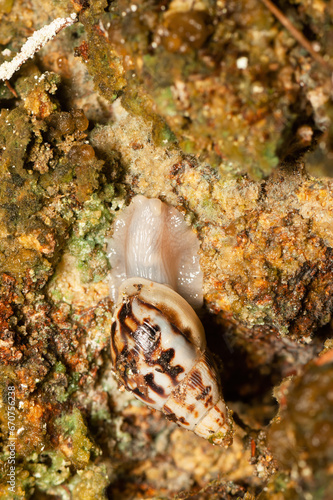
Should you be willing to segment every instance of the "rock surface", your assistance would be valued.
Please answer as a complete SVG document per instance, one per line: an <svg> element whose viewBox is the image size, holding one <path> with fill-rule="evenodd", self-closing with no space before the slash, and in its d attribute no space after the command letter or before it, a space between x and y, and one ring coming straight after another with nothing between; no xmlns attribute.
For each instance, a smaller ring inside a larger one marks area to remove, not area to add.
<svg viewBox="0 0 333 500"><path fill-rule="evenodd" d="M0 1L0 62L11 59L34 30L76 10L80 22L63 31L7 82L0 83L0 382L1 468L0 498L146 499L151 498L215 499L318 498L328 499L332 488L332 420L333 200L331 67L332 6L323 2L283 2L286 17L310 36L323 58L314 60L262 2L183 2L113 1L56 0ZM108 294L106 245L115 215L138 193L166 201L181 211L200 239L205 305L202 316L209 346L219 367L224 395L235 416L236 432L233 446L225 451L179 428L118 390L110 362L109 341L113 306ZM13 456L15 465L14 492L7 481Z"/></svg>

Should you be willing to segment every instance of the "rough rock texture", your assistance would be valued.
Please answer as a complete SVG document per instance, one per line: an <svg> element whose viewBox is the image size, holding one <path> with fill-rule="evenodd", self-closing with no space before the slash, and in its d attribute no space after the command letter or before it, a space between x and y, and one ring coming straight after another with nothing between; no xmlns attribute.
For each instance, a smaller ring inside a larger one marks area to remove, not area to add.
<svg viewBox="0 0 333 500"><path fill-rule="evenodd" d="M331 350L306 366L302 375L283 382L276 392L280 405L279 415L274 419L268 434L268 443L280 466L281 472L269 482L267 493L262 494L259 498L271 498L268 493L275 490L274 484L280 479L283 483L286 479L286 471L293 468L296 481L293 490L300 497L310 494L319 495L328 499L333 486L332 468L333 452L333 420L332 415L333 411L332 360L333 356ZM294 456L297 449L297 457Z"/></svg>
<svg viewBox="0 0 333 500"><path fill-rule="evenodd" d="M109 1L3 0L0 4L0 62L11 59L34 30L75 10L80 22L62 32L7 82L0 82L0 462L0 498L146 499L151 498L236 499L329 498L332 490L332 421L333 199L331 70L332 64L332 5L322 1L278 2L285 15L309 39L319 57L312 57L261 1ZM224 395L234 414L236 432L233 445L224 451L181 429L118 390L109 357L109 335L112 319L112 304L108 296L105 238L111 234L113 217L138 193L164 200L181 210L200 238L205 304L202 316L209 345L219 366ZM15 465L14 492L9 481L13 456Z"/></svg>

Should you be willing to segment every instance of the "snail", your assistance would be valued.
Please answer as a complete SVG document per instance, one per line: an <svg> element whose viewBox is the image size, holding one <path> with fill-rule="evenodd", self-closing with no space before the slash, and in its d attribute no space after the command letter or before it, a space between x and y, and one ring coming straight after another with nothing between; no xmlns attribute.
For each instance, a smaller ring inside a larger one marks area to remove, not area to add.
<svg viewBox="0 0 333 500"><path fill-rule="evenodd" d="M111 358L119 382L137 398L152 408L162 411L168 419L206 439L215 444L227 446L232 442L233 427L231 412L226 406L223 398L216 367L211 355L207 349L204 328L193 308L199 308L202 303L202 274L198 259L199 242L179 211L158 199L150 199L138 194L115 220L113 237L108 242L108 253L112 269L111 276L110 294L115 304L114 319L111 330Z"/></svg>

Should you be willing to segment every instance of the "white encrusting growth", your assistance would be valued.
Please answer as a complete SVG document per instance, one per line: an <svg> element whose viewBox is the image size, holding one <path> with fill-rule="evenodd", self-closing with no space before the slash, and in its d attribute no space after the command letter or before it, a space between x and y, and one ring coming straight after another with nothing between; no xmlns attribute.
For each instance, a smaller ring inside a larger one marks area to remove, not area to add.
<svg viewBox="0 0 333 500"><path fill-rule="evenodd" d="M39 30L34 32L33 34L22 47L20 52L10 61L5 62L0 65L0 80L9 80L12 76L21 66L25 62L30 58L34 56L35 53L49 41L56 36L58 32L64 28L73 24L77 21L77 15L73 12L68 18L58 18L49 24Z"/></svg>

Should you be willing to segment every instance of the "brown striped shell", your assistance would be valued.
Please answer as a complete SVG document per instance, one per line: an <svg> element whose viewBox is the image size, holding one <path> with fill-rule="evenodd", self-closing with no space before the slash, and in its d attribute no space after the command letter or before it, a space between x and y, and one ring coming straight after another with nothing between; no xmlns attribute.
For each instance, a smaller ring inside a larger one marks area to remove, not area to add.
<svg viewBox="0 0 333 500"><path fill-rule="evenodd" d="M121 383L139 399L152 408L162 411L168 419L206 439L215 444L226 446L232 443L232 417L224 402L215 365L207 349L204 329L197 315L185 299L168 286L142 278L129 278L121 284L111 332L111 356L118 377Z"/></svg>

